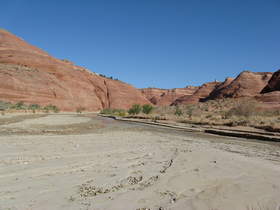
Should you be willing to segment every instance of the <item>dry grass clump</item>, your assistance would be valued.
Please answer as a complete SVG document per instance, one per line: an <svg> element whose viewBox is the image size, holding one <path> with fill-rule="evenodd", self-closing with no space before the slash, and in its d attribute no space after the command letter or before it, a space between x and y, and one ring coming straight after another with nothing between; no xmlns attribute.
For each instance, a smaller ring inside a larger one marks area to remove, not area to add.
<svg viewBox="0 0 280 210"><path fill-rule="evenodd" d="M130 114L126 111L122 110L121 114L119 114L119 110L103 110L103 113L115 114L116 115L139 119L148 119L154 122L165 120L186 123L205 125L228 126L248 126L267 130L268 131L273 131L280 132L280 110L267 110L256 100L245 98L239 99L229 99L211 100L206 102L195 104L175 106L168 106L154 107L147 115L142 111L137 114Z"/></svg>
<svg viewBox="0 0 280 210"><path fill-rule="evenodd" d="M180 122L187 123L199 124L204 125L214 125L237 126L248 126L255 127L272 131L276 131L280 130L280 110L268 110L264 109L260 103L252 99L244 98L242 99L228 99L214 100L202 103L191 105L183 105L175 109L179 109L182 111L182 115L178 116L174 115L174 113L172 117L172 112L174 112L174 107L169 109L165 114L168 119L172 119ZM164 115L164 113L160 114Z"/></svg>
<svg viewBox="0 0 280 210"><path fill-rule="evenodd" d="M107 109L103 109L100 113L102 114L109 115L113 115L123 117L125 117L127 114L126 110L120 109L115 109L105 108Z"/></svg>

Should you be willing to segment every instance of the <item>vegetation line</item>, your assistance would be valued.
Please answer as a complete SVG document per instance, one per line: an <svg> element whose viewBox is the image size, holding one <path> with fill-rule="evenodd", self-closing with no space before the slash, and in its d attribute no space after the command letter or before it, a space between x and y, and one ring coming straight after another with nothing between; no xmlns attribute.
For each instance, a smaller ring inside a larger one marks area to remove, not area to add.
<svg viewBox="0 0 280 210"><path fill-rule="evenodd" d="M144 124L146 125L153 126L167 127L171 129L174 129L182 131L191 132L198 132L223 136L233 137L257 140L275 142L280 142L280 137L265 135L253 133L251 133L248 131L241 132L235 131L229 131L217 129L207 129L200 127L202 128L190 128L179 126L155 122L149 122L137 119L127 119L120 117L105 115L100 114L99 116L111 118L115 120L128 122Z"/></svg>

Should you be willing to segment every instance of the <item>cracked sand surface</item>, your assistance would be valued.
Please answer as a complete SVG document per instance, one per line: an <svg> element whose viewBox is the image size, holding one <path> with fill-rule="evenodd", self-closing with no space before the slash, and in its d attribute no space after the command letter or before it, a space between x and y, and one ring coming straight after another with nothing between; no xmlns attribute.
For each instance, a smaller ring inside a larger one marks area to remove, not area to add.
<svg viewBox="0 0 280 210"><path fill-rule="evenodd" d="M13 135L0 136L0 209L38 210L73 209L121 209L154 209L219 210L246 210L251 207L260 207L275 210L280 203L280 159L279 155L280 144L275 143L271 144L260 142L247 142L238 139L172 131L171 129L160 129L117 122L100 118L94 118L93 122L99 125L97 130L83 134L75 135L71 133L63 135L50 134L46 135L17 135L16 131ZM34 122L43 126L45 120L50 118L68 126L89 123L89 117L70 115L54 115L35 119L28 119L20 123L24 124ZM50 121L46 121L44 126L49 126ZM18 124L8 124L16 128Z"/></svg>

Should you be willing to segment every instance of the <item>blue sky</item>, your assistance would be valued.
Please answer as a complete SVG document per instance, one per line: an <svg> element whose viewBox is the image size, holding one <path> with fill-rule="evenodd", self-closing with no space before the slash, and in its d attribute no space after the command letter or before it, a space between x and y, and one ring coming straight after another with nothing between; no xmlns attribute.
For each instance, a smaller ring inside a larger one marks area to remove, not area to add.
<svg viewBox="0 0 280 210"><path fill-rule="evenodd" d="M11 0L1 2L0 26L21 37L30 43L39 47L56 57L70 60L93 71L117 78L133 85L139 88L148 87L171 88L189 85L198 85L208 81L216 80L223 80L228 76L235 76L243 70L260 71L276 71L280 65L280 0L274 0L136 0L50 0L46 1L30 0Z"/></svg>

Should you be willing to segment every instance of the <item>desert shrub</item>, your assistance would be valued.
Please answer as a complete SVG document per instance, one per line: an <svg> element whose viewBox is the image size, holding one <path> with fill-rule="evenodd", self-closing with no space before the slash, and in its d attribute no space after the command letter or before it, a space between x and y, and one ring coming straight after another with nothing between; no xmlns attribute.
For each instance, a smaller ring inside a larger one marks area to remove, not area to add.
<svg viewBox="0 0 280 210"><path fill-rule="evenodd" d="M195 106L193 105L189 105L187 106L185 111L188 117L191 118L193 115L195 108Z"/></svg>
<svg viewBox="0 0 280 210"><path fill-rule="evenodd" d="M252 101L246 101L248 102L242 101L244 102L239 103L232 108L228 111L225 114L225 118L227 118L227 119L233 116L242 116L247 118L251 116L256 113L256 103Z"/></svg>
<svg viewBox="0 0 280 210"><path fill-rule="evenodd" d="M132 106L128 111L129 114L135 115L140 113L142 109L141 105L137 104L136 104L132 105Z"/></svg>
<svg viewBox="0 0 280 210"><path fill-rule="evenodd" d="M265 110L261 112L258 112L258 116L259 115L267 117L273 117L280 116L280 110Z"/></svg>
<svg viewBox="0 0 280 210"><path fill-rule="evenodd" d="M160 115L165 115L163 116L170 115L174 115L175 107L173 106L157 106L159 107L154 107L153 113Z"/></svg>
<svg viewBox="0 0 280 210"><path fill-rule="evenodd" d="M161 119L160 116L155 116L151 118L152 123L153 122L156 122Z"/></svg>
<svg viewBox="0 0 280 210"><path fill-rule="evenodd" d="M40 110L41 109L40 105L36 104L32 104L28 106L28 109L33 111L32 112L32 113L36 113L36 110Z"/></svg>
<svg viewBox="0 0 280 210"><path fill-rule="evenodd" d="M78 107L76 110L76 112L80 114L84 111L85 111L85 108L83 107Z"/></svg>
<svg viewBox="0 0 280 210"><path fill-rule="evenodd" d="M28 106L28 109L31 110L37 110L41 109L40 105L36 104L32 104Z"/></svg>
<svg viewBox="0 0 280 210"><path fill-rule="evenodd" d="M4 110L2 111L9 109L10 108L12 104L8 102L0 101L0 110Z"/></svg>
<svg viewBox="0 0 280 210"><path fill-rule="evenodd" d="M183 115L183 111L177 106L176 106L174 114L177 116L179 116Z"/></svg>
<svg viewBox="0 0 280 210"><path fill-rule="evenodd" d="M9 107L12 109L21 110L23 110L27 108L25 104L24 106L24 104L21 100L20 102L15 103L17 104L13 104Z"/></svg>
<svg viewBox="0 0 280 210"><path fill-rule="evenodd" d="M117 115L121 117L127 116L126 115L126 111L121 109L119 109L115 112L116 114Z"/></svg>
<svg viewBox="0 0 280 210"><path fill-rule="evenodd" d="M212 114L209 114L204 117L208 119L213 117Z"/></svg>
<svg viewBox="0 0 280 210"><path fill-rule="evenodd" d="M60 111L58 107L54 106L53 105L53 110L56 114L57 113Z"/></svg>
<svg viewBox="0 0 280 210"><path fill-rule="evenodd" d="M122 109L115 109L107 108L100 111L101 114L111 115L115 115L123 117L126 115L126 111Z"/></svg>
<svg viewBox="0 0 280 210"><path fill-rule="evenodd" d="M24 103L22 101L17 103L16 102L15 107L17 109L23 109L24 105Z"/></svg>
<svg viewBox="0 0 280 210"><path fill-rule="evenodd" d="M153 116L150 118L152 122L157 122L159 120L167 120L167 118L163 116L156 115L154 116Z"/></svg>
<svg viewBox="0 0 280 210"><path fill-rule="evenodd" d="M273 113L274 116L280 116L280 110L274 110Z"/></svg>
<svg viewBox="0 0 280 210"><path fill-rule="evenodd" d="M114 113L113 110L114 109L106 108L102 110L101 109L100 114L113 114Z"/></svg>
<svg viewBox="0 0 280 210"><path fill-rule="evenodd" d="M54 105L50 104L46 106L42 109L47 113L51 111L55 112L53 113L58 113L60 111L58 107Z"/></svg>
<svg viewBox="0 0 280 210"><path fill-rule="evenodd" d="M145 104L144 106L143 104L142 111L144 114L150 114L153 109L153 106L148 104Z"/></svg>

